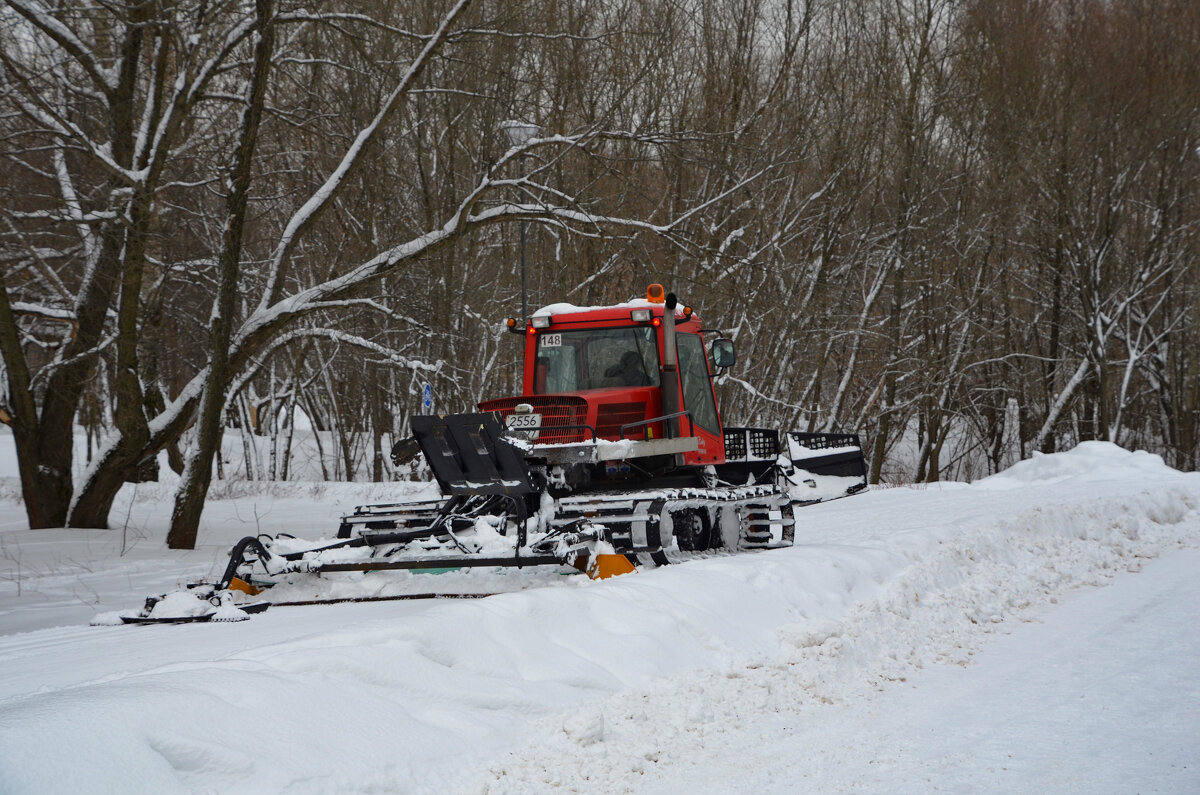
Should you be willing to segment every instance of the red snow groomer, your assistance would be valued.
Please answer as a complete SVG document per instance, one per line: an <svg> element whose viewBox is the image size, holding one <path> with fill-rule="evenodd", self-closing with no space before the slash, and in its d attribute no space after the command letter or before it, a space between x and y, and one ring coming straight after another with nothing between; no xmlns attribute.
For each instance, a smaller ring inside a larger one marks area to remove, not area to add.
<svg viewBox="0 0 1200 795"><path fill-rule="evenodd" d="M523 336L525 348L522 395L482 401L476 413L413 416L411 437L394 446L391 456L398 465L422 452L444 496L430 501L362 506L342 519L336 541L312 545L292 538L246 537L235 546L222 581L209 588L228 604L230 591L259 594L283 576L305 573L568 565L598 579L631 571L638 565L661 565L709 550L735 551L790 546L795 533L795 508L865 489L865 464L858 436L725 426L716 399L712 376L735 363L734 342L703 326L697 313L653 283L644 298L612 306L580 308L560 303L541 309L524 323L508 319L509 331Z"/></svg>

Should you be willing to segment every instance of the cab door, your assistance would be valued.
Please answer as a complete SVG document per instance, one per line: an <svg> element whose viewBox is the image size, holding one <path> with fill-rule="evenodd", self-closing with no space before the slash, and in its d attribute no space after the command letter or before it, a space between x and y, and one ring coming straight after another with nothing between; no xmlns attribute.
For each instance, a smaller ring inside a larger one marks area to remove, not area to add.
<svg viewBox="0 0 1200 795"><path fill-rule="evenodd" d="M676 340L684 410L688 410L692 425L691 433L698 438L698 451L685 453L685 463L693 465L703 465L725 462L723 430L718 413L706 355L701 337L697 334L680 333Z"/></svg>

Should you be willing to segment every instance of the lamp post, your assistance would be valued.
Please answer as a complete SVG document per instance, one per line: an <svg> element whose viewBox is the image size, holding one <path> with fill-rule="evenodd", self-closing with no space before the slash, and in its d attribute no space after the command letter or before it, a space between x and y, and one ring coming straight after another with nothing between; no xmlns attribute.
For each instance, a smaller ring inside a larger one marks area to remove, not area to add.
<svg viewBox="0 0 1200 795"><path fill-rule="evenodd" d="M511 146L516 147L522 146L539 134L541 130L540 126L531 123L514 120L509 120L500 123L500 129L507 137ZM521 286L522 296L522 321L528 318L526 268L526 223L523 218L519 223L520 255ZM519 154L520 175L523 180L525 174L525 152Z"/></svg>

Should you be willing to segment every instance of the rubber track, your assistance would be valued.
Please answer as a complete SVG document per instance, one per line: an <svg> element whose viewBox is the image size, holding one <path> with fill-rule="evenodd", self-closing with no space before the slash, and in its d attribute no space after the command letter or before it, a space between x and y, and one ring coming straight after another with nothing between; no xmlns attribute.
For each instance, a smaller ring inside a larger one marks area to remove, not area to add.
<svg viewBox="0 0 1200 795"><path fill-rule="evenodd" d="M720 488L676 488L650 489L611 493L595 493L564 497L558 500L558 512L550 523L556 529L581 518L591 518L612 530L614 547L620 552L642 552L669 545L669 539L660 539L658 529L662 516L686 509L704 508L716 513L715 509L733 509L738 519L738 549L758 549L790 545L794 532L794 520L786 515L789 497L774 485L762 485ZM772 526L781 527L779 542L773 541ZM778 512L775 518L770 517L771 512ZM661 566L663 561L654 559Z"/></svg>

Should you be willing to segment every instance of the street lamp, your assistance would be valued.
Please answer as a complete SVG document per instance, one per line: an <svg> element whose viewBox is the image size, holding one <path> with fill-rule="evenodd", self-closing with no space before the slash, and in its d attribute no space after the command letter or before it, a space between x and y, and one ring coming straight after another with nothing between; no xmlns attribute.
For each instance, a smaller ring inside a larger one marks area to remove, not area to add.
<svg viewBox="0 0 1200 795"><path fill-rule="evenodd" d="M500 123L500 129L507 137L512 147L521 147L539 134L541 129L538 125L516 120L508 120ZM526 268L526 223L523 218L519 223L521 283L522 295L522 319L528 319ZM520 175L523 180L525 174L525 152L519 154Z"/></svg>

